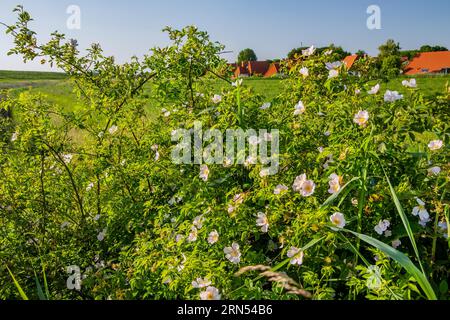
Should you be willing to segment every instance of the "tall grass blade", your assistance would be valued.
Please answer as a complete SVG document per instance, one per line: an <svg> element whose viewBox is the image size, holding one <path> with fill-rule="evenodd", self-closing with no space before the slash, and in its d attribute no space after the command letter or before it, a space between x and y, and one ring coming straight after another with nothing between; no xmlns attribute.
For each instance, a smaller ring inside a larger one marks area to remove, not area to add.
<svg viewBox="0 0 450 320"><path fill-rule="evenodd" d="M29 300L29 299L18 282L15 278L13 274L10 269L9 269L7 265L6 267L18 291L20 295L23 300Z"/></svg>
<svg viewBox="0 0 450 320"><path fill-rule="evenodd" d="M35 276L35 280L37 291L38 296L40 300L48 300L45 295L44 293L38 277L36 273L37 272L34 272Z"/></svg>
<svg viewBox="0 0 450 320"><path fill-rule="evenodd" d="M44 288L46 296L46 299L49 300L50 300L50 296L48 284L45 270L45 269L44 265L42 268L44 284Z"/></svg>
<svg viewBox="0 0 450 320"><path fill-rule="evenodd" d="M366 235L361 234L348 230L342 230L348 232L349 232L356 236L363 241L385 253L385 254L398 263L413 277L414 277L419 284L422 289L429 300L437 300L436 295L432 287L424 273L419 270L414 264L406 255L390 246L378 240Z"/></svg>
<svg viewBox="0 0 450 320"><path fill-rule="evenodd" d="M412 230L408 219L402 207L394 188L393 187L389 178L384 168L383 169L384 173L388 183L392 197L398 213L402 221L406 231L414 250L417 259L419 264L422 271L423 274L424 272L417 245L415 240L414 235Z"/></svg>

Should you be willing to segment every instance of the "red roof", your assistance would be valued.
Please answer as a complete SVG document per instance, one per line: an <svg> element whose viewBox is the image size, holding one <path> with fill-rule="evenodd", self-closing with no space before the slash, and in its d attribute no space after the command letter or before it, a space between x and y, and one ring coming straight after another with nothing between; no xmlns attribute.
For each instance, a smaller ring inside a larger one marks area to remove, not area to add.
<svg viewBox="0 0 450 320"><path fill-rule="evenodd" d="M429 52L421 53L414 57L404 70L404 74L409 75L424 73L440 73L444 69L450 69L450 51L441 51L437 52Z"/></svg>
<svg viewBox="0 0 450 320"><path fill-rule="evenodd" d="M269 62L265 61L250 61L248 64L248 68L250 75L263 75L268 71L270 64Z"/></svg>
<svg viewBox="0 0 450 320"><path fill-rule="evenodd" d="M264 76L267 77L271 77L278 74L280 70L280 64L278 63L271 63L267 71Z"/></svg>
<svg viewBox="0 0 450 320"><path fill-rule="evenodd" d="M349 71L357 60L358 60L359 56L355 54L356 55L351 55L346 57L343 61L343 62L346 66Z"/></svg>
<svg viewBox="0 0 450 320"><path fill-rule="evenodd" d="M239 77L241 75L247 75L248 77L249 73L248 68L245 66L238 66L235 71L235 77Z"/></svg>

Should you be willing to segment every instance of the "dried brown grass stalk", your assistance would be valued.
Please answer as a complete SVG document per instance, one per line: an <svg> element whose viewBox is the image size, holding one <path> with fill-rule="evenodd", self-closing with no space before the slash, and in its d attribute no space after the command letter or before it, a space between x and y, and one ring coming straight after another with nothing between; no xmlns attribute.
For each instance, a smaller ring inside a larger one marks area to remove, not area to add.
<svg viewBox="0 0 450 320"><path fill-rule="evenodd" d="M254 266L248 266L240 269L235 275L237 277L241 276L246 273L256 271L260 272L260 276L266 278L269 282L273 282L279 285L290 294L298 295L308 299L312 297L311 293L303 289L301 285L284 273L272 271L270 267L262 265L256 265Z"/></svg>

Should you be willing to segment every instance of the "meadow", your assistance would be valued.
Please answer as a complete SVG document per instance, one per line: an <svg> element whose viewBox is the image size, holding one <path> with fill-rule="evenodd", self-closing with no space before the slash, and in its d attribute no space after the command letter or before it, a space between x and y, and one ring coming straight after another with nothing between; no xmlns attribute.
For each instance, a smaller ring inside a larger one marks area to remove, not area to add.
<svg viewBox="0 0 450 320"><path fill-rule="evenodd" d="M118 65L95 43L84 56L71 41L56 33L48 43L40 45L28 25L32 17L18 6L18 22L10 28L16 46L10 50L28 61L45 56L68 75L64 76L2 73L4 88L0 107L13 115L0 117L0 176L0 299L85 300L220 300L449 300L450 120L448 77L397 78L384 83L369 72L354 76L339 63L337 53L317 53L311 48L287 71L285 79L231 79L231 72L223 73L228 63L219 56L225 47L210 40L208 34L190 26L180 30L165 28L171 43L165 48L153 48L145 58ZM223 153L223 132L243 132L244 142L231 140L232 155ZM372 70L374 63L369 59L357 62L359 70ZM270 151L269 157L254 151Z"/></svg>
<svg viewBox="0 0 450 320"><path fill-rule="evenodd" d="M76 96L73 91L73 87L65 74L52 72L34 72L12 71L4 71L0 70L0 89L13 89L17 93L29 90L32 92L39 92L45 95L50 102L66 107L69 110L76 107ZM415 78L420 87L425 95L432 96L444 93L450 82L450 75L424 75L416 77L409 77L401 76L395 79L391 79L386 83L381 83L381 90L385 90L389 89L398 91L402 94L406 93L408 89L401 85L403 80L408 79ZM263 97L268 101L271 101L282 93L284 79L276 78L267 79L261 78L249 78L245 80L247 86L253 90L252 92ZM221 79L216 80L212 80L215 92L222 92L229 84ZM152 85L148 84L144 88L147 95L152 89ZM151 110L152 103L150 101L147 107ZM371 83L376 84L373 80Z"/></svg>

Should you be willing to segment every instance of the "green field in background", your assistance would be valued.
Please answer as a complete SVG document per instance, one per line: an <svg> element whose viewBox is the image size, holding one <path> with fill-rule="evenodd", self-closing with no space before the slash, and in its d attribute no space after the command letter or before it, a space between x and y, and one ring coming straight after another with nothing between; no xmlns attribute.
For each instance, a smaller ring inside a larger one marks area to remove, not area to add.
<svg viewBox="0 0 450 320"><path fill-rule="evenodd" d="M66 79L67 75L63 73L51 72L46 72L24 71L10 71L0 70L0 82L22 81L43 80L59 80Z"/></svg>
<svg viewBox="0 0 450 320"><path fill-rule="evenodd" d="M48 72L0 71L0 89L12 89L15 94L26 90L30 90L35 93L39 92L47 96L49 102L61 105L69 109L81 107L78 103L76 96L72 92L72 87L65 74ZM273 79L249 78L244 80L245 85L251 87L254 92L263 96L269 102L283 91L283 80L279 79ZM450 76L421 76L416 78L419 89L426 95L433 95L445 92L446 87L450 82ZM401 93L406 93L408 89L404 88L401 83L407 77L400 77L391 80L387 83L381 83L381 90L382 94L386 89L399 91ZM231 85L225 81L218 79L214 86L218 94L224 89ZM151 84L145 87L146 92L151 90ZM149 109L151 110L151 104L149 101Z"/></svg>

